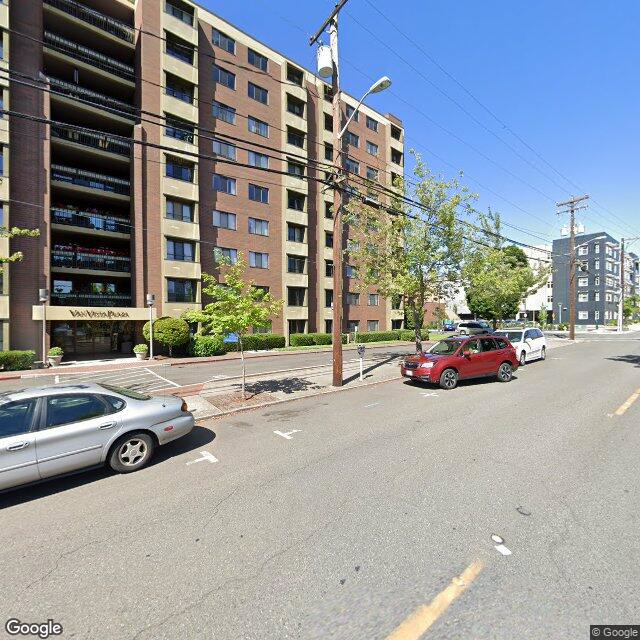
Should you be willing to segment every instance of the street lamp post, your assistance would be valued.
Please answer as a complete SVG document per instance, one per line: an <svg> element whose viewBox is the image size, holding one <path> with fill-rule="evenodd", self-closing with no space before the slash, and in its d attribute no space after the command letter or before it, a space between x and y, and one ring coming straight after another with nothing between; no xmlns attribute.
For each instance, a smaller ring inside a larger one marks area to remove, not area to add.
<svg viewBox="0 0 640 640"><path fill-rule="evenodd" d="M155 294L146 294L146 303L149 308L149 322L150 328L149 327L150 340L150 360L153 360L154 355L153 354L153 309L155 302Z"/></svg>
<svg viewBox="0 0 640 640"><path fill-rule="evenodd" d="M42 288L39 291L39 300L42 305L42 356L43 366L46 362L46 304L50 297L49 290L50 289Z"/></svg>

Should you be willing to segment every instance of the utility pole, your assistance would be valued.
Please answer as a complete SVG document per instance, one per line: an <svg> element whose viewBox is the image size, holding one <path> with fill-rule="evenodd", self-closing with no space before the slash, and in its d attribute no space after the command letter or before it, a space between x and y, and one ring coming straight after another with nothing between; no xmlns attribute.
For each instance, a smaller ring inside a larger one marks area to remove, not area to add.
<svg viewBox="0 0 640 640"><path fill-rule="evenodd" d="M624 270L625 264L625 238L621 237L620 264L620 291L618 309L617 328L617 332L621 333L623 329L623 316L624 306L625 284Z"/></svg>
<svg viewBox="0 0 640 640"><path fill-rule="evenodd" d="M556 207L566 209L558 211L558 215L569 213L570 219L570 235L569 252L570 256L569 275L569 340L575 340L576 304L577 297L576 288L576 265L575 226L575 214L577 210L586 208L586 206L576 206L581 202L589 199L588 195L577 197L571 197L568 201L557 203Z"/></svg>
<svg viewBox="0 0 640 640"><path fill-rule="evenodd" d="M313 37L310 38L310 45L314 45L328 26L330 34L330 46L333 65L332 79L333 139L334 166L333 187L334 198L333 203L333 302L332 325L333 385L339 387L343 385L342 315L343 282L342 215L342 194L343 164L341 144L341 111L338 46L338 14L349 0L341 0Z"/></svg>

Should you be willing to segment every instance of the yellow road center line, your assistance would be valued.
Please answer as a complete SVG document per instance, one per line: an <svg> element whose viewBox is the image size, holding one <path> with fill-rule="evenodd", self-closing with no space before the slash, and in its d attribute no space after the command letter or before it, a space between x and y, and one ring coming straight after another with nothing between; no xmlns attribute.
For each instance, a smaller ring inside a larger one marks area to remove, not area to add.
<svg viewBox="0 0 640 640"><path fill-rule="evenodd" d="M475 561L465 569L461 575L453 579L450 584L427 605L421 606L402 623L388 636L386 640L418 640L445 611L455 599L459 597L481 572L483 566L480 561Z"/></svg>
<svg viewBox="0 0 640 640"><path fill-rule="evenodd" d="M615 415L619 416L624 414L640 396L640 389L639 389L631 395L615 412Z"/></svg>

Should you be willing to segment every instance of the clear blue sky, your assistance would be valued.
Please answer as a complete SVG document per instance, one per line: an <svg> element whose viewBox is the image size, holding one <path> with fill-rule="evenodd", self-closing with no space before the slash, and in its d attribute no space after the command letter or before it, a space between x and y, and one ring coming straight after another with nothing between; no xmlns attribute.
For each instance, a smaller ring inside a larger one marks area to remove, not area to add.
<svg viewBox="0 0 640 640"><path fill-rule="evenodd" d="M588 231L606 230L616 237L640 235L640 135L638 125L640 113L640 2L636 0L538 0L526 3L511 0L463 1L406 0L402 2L370 1L562 175L554 172L377 13L365 0L350 0L341 17L342 89L354 95L361 95L371 83L358 69L374 79L386 73L393 79L392 89L369 99L371 107L400 116L406 126L406 147L418 149L433 170L451 176L458 170L464 171L467 184L482 196L477 207L498 209L506 221L551 238L560 235L554 202L585 191L595 200L582 219ZM307 42L334 5L333 0L200 0L209 9L308 68L315 69L315 53ZM540 240L507 228L504 234L537 245ZM438 88L459 103L477 122L439 92ZM428 80L420 76L397 56L415 66ZM515 153L482 126L506 140Z"/></svg>

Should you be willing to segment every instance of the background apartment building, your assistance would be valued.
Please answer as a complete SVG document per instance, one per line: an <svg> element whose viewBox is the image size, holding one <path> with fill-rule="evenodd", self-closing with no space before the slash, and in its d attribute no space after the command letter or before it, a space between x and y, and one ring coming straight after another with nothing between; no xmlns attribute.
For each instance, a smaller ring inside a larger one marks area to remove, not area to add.
<svg viewBox="0 0 640 640"><path fill-rule="evenodd" d="M249 262L249 277L285 302L282 315L273 321L272 331L286 333L331 330L332 280L332 192L324 185L332 152L330 88L312 73L199 6L182 0L10 0L0 5L5 73L10 48L12 78L1 78L5 109L13 110L0 134L5 170L10 156L14 180L0 184L5 222L42 231L39 239L13 239L10 249L24 251L25 262L5 268L0 312L3 348L33 348L40 343L42 309L38 300L38 288L51 290L46 310L48 340L72 356L128 352L140 336L142 323L149 318L144 296L155 294L157 315L175 316L202 304L201 272L216 273L215 248L233 261L241 251ZM344 151L351 184L364 197L385 200L378 187L391 187L394 176L403 174L404 155L402 122L364 106L344 137ZM344 329L375 330L401 326L403 314L371 289L363 293L345 264ZM358 102L344 94L345 118Z"/></svg>
<svg viewBox="0 0 640 640"><path fill-rule="evenodd" d="M621 278L620 261L620 243L605 232L595 232L576 236L577 257L576 282L577 299L576 304L576 323L580 325L600 325L617 320L621 282L624 282L627 296L638 292L639 276L638 256L627 252L623 279ZM569 237L553 240L553 292L554 322L569 322Z"/></svg>
<svg viewBox="0 0 640 640"><path fill-rule="evenodd" d="M551 321L551 315L553 311L553 273L551 269L548 275L543 282L540 283L536 290L530 293L522 302L518 313L518 319L536 321L538 320L540 312L543 308L547 310L547 315L548 321ZM548 245L541 245L537 247L525 247L523 250L534 273L540 273L550 267L551 259L551 251Z"/></svg>

